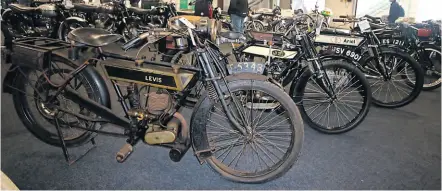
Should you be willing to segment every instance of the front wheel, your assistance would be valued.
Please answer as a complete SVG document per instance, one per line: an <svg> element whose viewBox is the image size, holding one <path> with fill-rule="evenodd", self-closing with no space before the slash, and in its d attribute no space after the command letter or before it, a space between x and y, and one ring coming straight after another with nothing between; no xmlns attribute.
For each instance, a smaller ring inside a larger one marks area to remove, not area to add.
<svg viewBox="0 0 442 191"><path fill-rule="evenodd" d="M442 82L441 75L441 47L436 45L430 44L426 44L419 50L418 51L411 54L412 58L413 57L420 62L419 63L424 71L424 76L425 74L424 81L423 90L426 91L431 91L440 87ZM413 81L412 84L414 83Z"/></svg>
<svg viewBox="0 0 442 191"><path fill-rule="evenodd" d="M376 62L374 57L370 58L367 62L363 63L364 70L371 87L373 103L378 106L388 108L396 108L406 106L415 100L419 95L422 90L424 82L424 74L422 69L418 62L409 55L403 52L390 50L388 51L382 51L379 56L380 63Z"/></svg>
<svg viewBox="0 0 442 191"><path fill-rule="evenodd" d="M255 21L253 21L249 23L246 26L246 30L248 31L263 32L265 31L265 27L261 22Z"/></svg>
<svg viewBox="0 0 442 191"><path fill-rule="evenodd" d="M283 175L295 164L301 151L304 134L302 118L297 107L286 93L277 86L266 81L246 79L234 81L227 83L232 94L227 94L226 87L224 98L227 104L228 109L242 126L249 129L246 135L242 134L232 126L225 113L218 99L210 100L209 96L205 97L196 111L195 118L205 119L203 121L209 143L212 150L212 155L207 160L210 167L225 178L235 182L250 183L263 183L277 178Z"/></svg>
<svg viewBox="0 0 442 191"><path fill-rule="evenodd" d="M298 105L303 118L310 127L322 133L333 134L343 133L351 130L358 126L365 118L368 113L371 102L371 96L370 87L363 73L353 65L343 60L327 60L323 62L323 68L326 73L323 78L327 76L333 89L328 92L334 92L334 96L328 94L321 84L320 79L309 70L305 70L297 82L292 85L290 89L290 94L293 98L294 102Z"/></svg>

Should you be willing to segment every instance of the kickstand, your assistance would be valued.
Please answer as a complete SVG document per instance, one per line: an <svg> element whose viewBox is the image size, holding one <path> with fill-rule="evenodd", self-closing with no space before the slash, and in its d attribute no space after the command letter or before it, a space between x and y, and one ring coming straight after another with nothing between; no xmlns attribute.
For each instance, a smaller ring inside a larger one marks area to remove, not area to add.
<svg viewBox="0 0 442 191"><path fill-rule="evenodd" d="M82 158L87 154L93 149L96 147L95 136L96 138L97 134L92 135L92 137L89 142L91 142L92 146L93 147L87 148L89 149L78 157L72 160L71 161L71 156L68 151L68 149L66 146L60 126L58 119L59 118L55 118L55 121L57 132L61 145L65 159L69 166L73 164Z"/></svg>

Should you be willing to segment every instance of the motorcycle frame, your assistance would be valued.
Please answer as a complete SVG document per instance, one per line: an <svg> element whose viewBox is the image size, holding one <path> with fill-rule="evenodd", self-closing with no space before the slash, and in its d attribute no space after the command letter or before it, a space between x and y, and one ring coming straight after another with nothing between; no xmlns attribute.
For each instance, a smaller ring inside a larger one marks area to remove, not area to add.
<svg viewBox="0 0 442 191"><path fill-rule="evenodd" d="M59 95L62 94L74 102L81 105L94 113L98 114L106 120L105 122L114 124L120 126L125 130L125 134L119 134L98 130L83 129L86 130L98 133L110 134L124 136L129 136L127 143L134 144L144 135L143 131L140 132L136 123L128 116L129 107L126 102L119 86L115 80L111 80L114 89L117 95L119 101L125 113L125 119L115 114L108 108L88 98L83 97L68 87L67 86L74 77L91 64L99 64L87 62L75 69L72 73L58 88L56 93L47 99L48 104ZM201 68L197 68L192 66L180 66L179 69L195 72L195 74L189 83L178 98L178 104L176 104L174 109L178 110L185 104L187 96L196 85L198 81L204 81L212 84L219 99L228 118L239 131L244 134L247 134L246 129L239 124L237 120L233 117L232 113L228 108L218 80L222 79L224 83L227 84L225 76L219 63L213 58L213 49L197 48L198 63ZM104 52L101 48L98 48L98 55L89 60L103 60L110 58L134 62L156 66L169 67L175 67L178 66L164 62L158 62L146 60L141 60L134 58L108 52ZM216 70L220 72L221 78L219 76L215 76L214 71ZM82 117L78 114L77 117L89 120L86 116ZM212 65L209 61L209 56L215 63ZM173 147L169 144L165 144L160 146ZM227 90L230 95L230 90L227 85Z"/></svg>

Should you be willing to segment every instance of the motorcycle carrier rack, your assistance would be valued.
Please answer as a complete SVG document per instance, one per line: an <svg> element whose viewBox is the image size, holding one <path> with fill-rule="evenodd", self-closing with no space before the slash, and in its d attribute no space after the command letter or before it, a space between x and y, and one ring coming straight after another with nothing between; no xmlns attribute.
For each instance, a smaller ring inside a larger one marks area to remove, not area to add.
<svg viewBox="0 0 442 191"><path fill-rule="evenodd" d="M11 58L12 63L17 64L15 65L29 67L35 69L41 69L50 62L52 53L57 50L65 49L70 47L70 44L66 42L57 39L53 39L41 37L30 37L14 40L12 45Z"/></svg>

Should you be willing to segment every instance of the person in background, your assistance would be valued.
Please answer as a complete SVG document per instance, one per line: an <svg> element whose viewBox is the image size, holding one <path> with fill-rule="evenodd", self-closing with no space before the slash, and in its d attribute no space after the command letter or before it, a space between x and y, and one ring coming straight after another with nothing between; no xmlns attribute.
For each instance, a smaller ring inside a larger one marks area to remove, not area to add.
<svg viewBox="0 0 442 191"><path fill-rule="evenodd" d="M388 18L389 23L395 23L396 20L400 17L404 17L405 15L404 9L403 9L401 5L400 6L396 0L390 0L391 3Z"/></svg>
<svg viewBox="0 0 442 191"><path fill-rule="evenodd" d="M228 11L233 27L234 32L244 33L244 20L245 18L248 14L248 9L249 5L248 4L248 0L231 0L230 3Z"/></svg>

